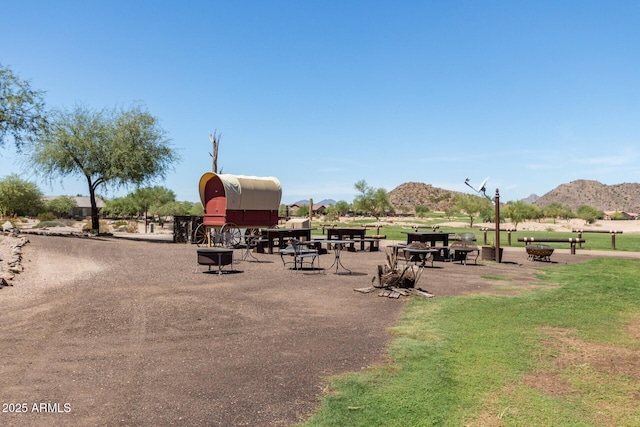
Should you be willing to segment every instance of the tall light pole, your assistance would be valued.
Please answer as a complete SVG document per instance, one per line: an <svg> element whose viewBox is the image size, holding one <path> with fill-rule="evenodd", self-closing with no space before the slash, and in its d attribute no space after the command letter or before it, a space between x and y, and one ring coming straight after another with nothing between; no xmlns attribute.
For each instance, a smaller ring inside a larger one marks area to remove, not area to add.
<svg viewBox="0 0 640 427"><path fill-rule="evenodd" d="M495 196L493 202L495 206L495 260L499 263L501 262L500 243L500 200L499 191L496 187ZM470 183L467 177L464 183L478 193L481 194L489 200L491 200L489 196L487 196L486 191L486 184L489 178L487 177L477 188L473 187Z"/></svg>
<svg viewBox="0 0 640 427"><path fill-rule="evenodd" d="M494 201L495 205L495 260L499 263L501 262L500 239L500 201L499 190L496 188Z"/></svg>

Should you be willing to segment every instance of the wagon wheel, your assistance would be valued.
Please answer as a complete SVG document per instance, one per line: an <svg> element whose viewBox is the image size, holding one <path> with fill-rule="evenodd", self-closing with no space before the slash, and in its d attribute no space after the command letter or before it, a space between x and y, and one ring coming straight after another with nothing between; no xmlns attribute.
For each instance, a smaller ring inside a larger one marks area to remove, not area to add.
<svg viewBox="0 0 640 427"><path fill-rule="evenodd" d="M193 234L193 240L197 245L198 247L205 246L210 246L210 236L208 227L204 224L200 224L195 230Z"/></svg>
<svg viewBox="0 0 640 427"><path fill-rule="evenodd" d="M240 230L236 224L232 223L227 223L222 226L220 231L223 241L223 246L235 246L239 245L242 240L242 234Z"/></svg>

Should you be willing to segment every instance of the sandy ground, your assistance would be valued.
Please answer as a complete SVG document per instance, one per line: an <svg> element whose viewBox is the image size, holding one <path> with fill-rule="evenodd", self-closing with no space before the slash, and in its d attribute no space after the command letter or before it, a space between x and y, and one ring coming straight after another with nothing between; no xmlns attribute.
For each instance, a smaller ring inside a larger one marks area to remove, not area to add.
<svg viewBox="0 0 640 427"><path fill-rule="evenodd" d="M578 219L573 219L569 220L559 220L555 222L547 220L539 222L534 222L528 221L517 224L517 228L513 223L503 223L501 228L512 228L521 231L529 230L534 231L546 231L548 230L570 232L575 229L609 231L613 230L620 231L624 233L640 233L640 221L636 220L599 220L592 224L587 224L584 220ZM492 224L482 223L477 226L484 226L492 228L496 225Z"/></svg>

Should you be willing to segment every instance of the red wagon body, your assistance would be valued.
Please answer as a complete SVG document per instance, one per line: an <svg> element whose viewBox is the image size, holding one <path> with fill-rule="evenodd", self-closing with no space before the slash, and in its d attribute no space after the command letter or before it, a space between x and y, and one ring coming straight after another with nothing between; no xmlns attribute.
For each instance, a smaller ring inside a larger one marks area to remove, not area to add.
<svg viewBox="0 0 640 427"><path fill-rule="evenodd" d="M280 183L275 177L259 177L224 174L216 174L209 171L201 177L199 185L200 196L205 212L203 224L210 227L221 227L226 224L232 223L238 227L248 228L267 227L275 226L278 222L278 212L282 191Z"/></svg>

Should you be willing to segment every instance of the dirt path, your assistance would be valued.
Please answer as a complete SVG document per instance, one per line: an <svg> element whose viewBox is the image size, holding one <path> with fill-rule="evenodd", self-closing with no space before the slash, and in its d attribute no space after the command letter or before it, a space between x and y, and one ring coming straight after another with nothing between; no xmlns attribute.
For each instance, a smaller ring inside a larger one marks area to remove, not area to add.
<svg viewBox="0 0 640 427"><path fill-rule="evenodd" d="M3 403L28 403L29 414L0 414L0 424L7 425L217 425L289 425L308 416L321 396L327 374L360 369L380 360L389 337L384 328L397 321L403 302L364 298L351 290L364 276L306 275L284 270L278 256L262 255L263 263L236 263L239 273L226 275L194 273L195 250L193 246L120 240L31 236L24 250L25 271L14 280L14 286L0 290L0 303L3 308L0 344L0 394ZM53 409L71 408L68 413L41 414L31 412L33 405L43 403L59 404Z"/></svg>
<svg viewBox="0 0 640 427"><path fill-rule="evenodd" d="M378 264L384 263L384 253L343 253L342 262L355 272L351 275L297 273L284 269L278 255L256 254L261 262L236 262L233 274L195 273L195 246L97 237L91 238L30 236L24 252L25 271L14 280L14 285L0 290L1 321L0 334L0 396L3 404L26 404L27 413L0 413L0 426L46 425L217 426L290 425L305 418L314 411L325 388L327 375L348 371L358 371L382 360L389 337L384 329L396 322L406 301L354 293L353 289L369 285ZM457 263L436 263L436 268L426 270L420 284L438 297L480 292L503 293L537 286L535 275L539 268L552 268L554 264L530 264L523 250L505 253L506 264L485 263L463 266ZM560 253L554 256L556 263L577 262L588 258ZM508 289L501 289L490 276L510 277ZM328 266L332 258L323 255L321 265ZM35 412L42 407L53 413Z"/></svg>

